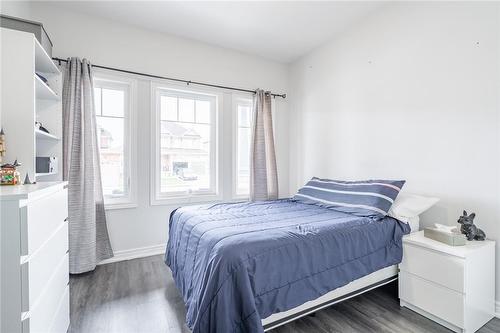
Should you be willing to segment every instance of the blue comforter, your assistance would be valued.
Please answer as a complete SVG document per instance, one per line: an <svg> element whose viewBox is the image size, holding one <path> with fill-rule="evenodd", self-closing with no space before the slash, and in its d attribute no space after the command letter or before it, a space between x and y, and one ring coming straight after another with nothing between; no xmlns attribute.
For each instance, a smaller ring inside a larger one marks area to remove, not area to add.
<svg viewBox="0 0 500 333"><path fill-rule="evenodd" d="M261 318L290 309L377 270L400 262L402 258L402 236L411 230L407 225L389 217L379 220L351 215L326 208L285 199L274 201L218 204L182 207L173 212L170 217L169 237L165 259L167 265L171 268L174 280L183 297L187 310L186 323L196 333L263 332Z"/></svg>

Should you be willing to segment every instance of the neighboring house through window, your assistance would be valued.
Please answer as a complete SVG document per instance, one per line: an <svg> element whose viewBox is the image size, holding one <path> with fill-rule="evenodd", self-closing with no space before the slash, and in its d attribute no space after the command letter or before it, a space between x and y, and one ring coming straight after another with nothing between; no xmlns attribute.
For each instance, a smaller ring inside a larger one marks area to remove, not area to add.
<svg viewBox="0 0 500 333"><path fill-rule="evenodd" d="M135 203L135 185L132 176L132 170L134 165L132 143L135 142L134 135L135 131L132 127L131 123L134 113L133 95L135 91L135 85L132 80L96 73L94 80L94 95L97 129L97 138L100 151L101 177L106 208L121 207Z"/></svg>
<svg viewBox="0 0 500 333"><path fill-rule="evenodd" d="M217 96L193 91L181 91L162 86L155 86L154 91L156 106L154 148L154 202L159 202L166 199L216 196L218 192L217 175Z"/></svg>

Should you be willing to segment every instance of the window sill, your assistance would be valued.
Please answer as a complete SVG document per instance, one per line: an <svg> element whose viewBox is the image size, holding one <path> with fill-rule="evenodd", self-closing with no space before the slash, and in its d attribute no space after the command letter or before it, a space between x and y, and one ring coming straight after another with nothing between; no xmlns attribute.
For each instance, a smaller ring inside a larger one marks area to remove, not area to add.
<svg viewBox="0 0 500 333"><path fill-rule="evenodd" d="M138 207L137 203L115 203L113 204L105 204L105 209L106 211L110 210L127 209L136 208Z"/></svg>
<svg viewBox="0 0 500 333"><path fill-rule="evenodd" d="M233 200L245 201L249 201L249 196L248 194L244 195L246 194L237 195L239 194L233 194L232 199Z"/></svg>
<svg viewBox="0 0 500 333"><path fill-rule="evenodd" d="M204 195L200 194L201 195L183 196L161 197L155 197L151 198L151 203L150 201L151 206L163 205L167 205L176 206L182 205L201 204L211 202L219 202L222 200L222 196L217 194L208 194Z"/></svg>

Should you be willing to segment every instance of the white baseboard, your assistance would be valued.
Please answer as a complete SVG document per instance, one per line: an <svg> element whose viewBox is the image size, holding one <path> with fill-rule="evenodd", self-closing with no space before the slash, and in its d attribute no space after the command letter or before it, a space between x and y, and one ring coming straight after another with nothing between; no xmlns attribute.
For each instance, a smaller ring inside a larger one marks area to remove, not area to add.
<svg viewBox="0 0 500 333"><path fill-rule="evenodd" d="M496 301L496 305L495 316L500 319L500 301Z"/></svg>
<svg viewBox="0 0 500 333"><path fill-rule="evenodd" d="M110 263L139 258L151 256L155 255L164 254L166 246L164 243L159 245L132 249L119 251L114 251L114 257L102 261L97 265L101 265Z"/></svg>

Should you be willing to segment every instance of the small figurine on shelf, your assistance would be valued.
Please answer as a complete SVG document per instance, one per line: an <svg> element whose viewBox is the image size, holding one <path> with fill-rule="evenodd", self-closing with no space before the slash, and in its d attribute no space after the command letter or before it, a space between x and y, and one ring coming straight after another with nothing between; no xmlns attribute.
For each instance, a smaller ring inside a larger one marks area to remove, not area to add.
<svg viewBox="0 0 500 333"><path fill-rule="evenodd" d="M40 131L50 134L50 132L44 127L43 127L42 123L37 121L36 123L35 121L35 128Z"/></svg>
<svg viewBox="0 0 500 333"><path fill-rule="evenodd" d="M5 134L3 128L1 128L0 131L0 162L2 162L2 160L5 155L6 150L5 143Z"/></svg>
<svg viewBox="0 0 500 333"><path fill-rule="evenodd" d="M17 185L21 184L20 175L21 174L17 171L17 167L21 165L19 164L16 158L13 164L5 164L0 167L0 185Z"/></svg>
<svg viewBox="0 0 500 333"><path fill-rule="evenodd" d="M27 172L25 176L24 183L22 184L27 185L34 184L36 183L33 183L29 177L28 173Z"/></svg>

